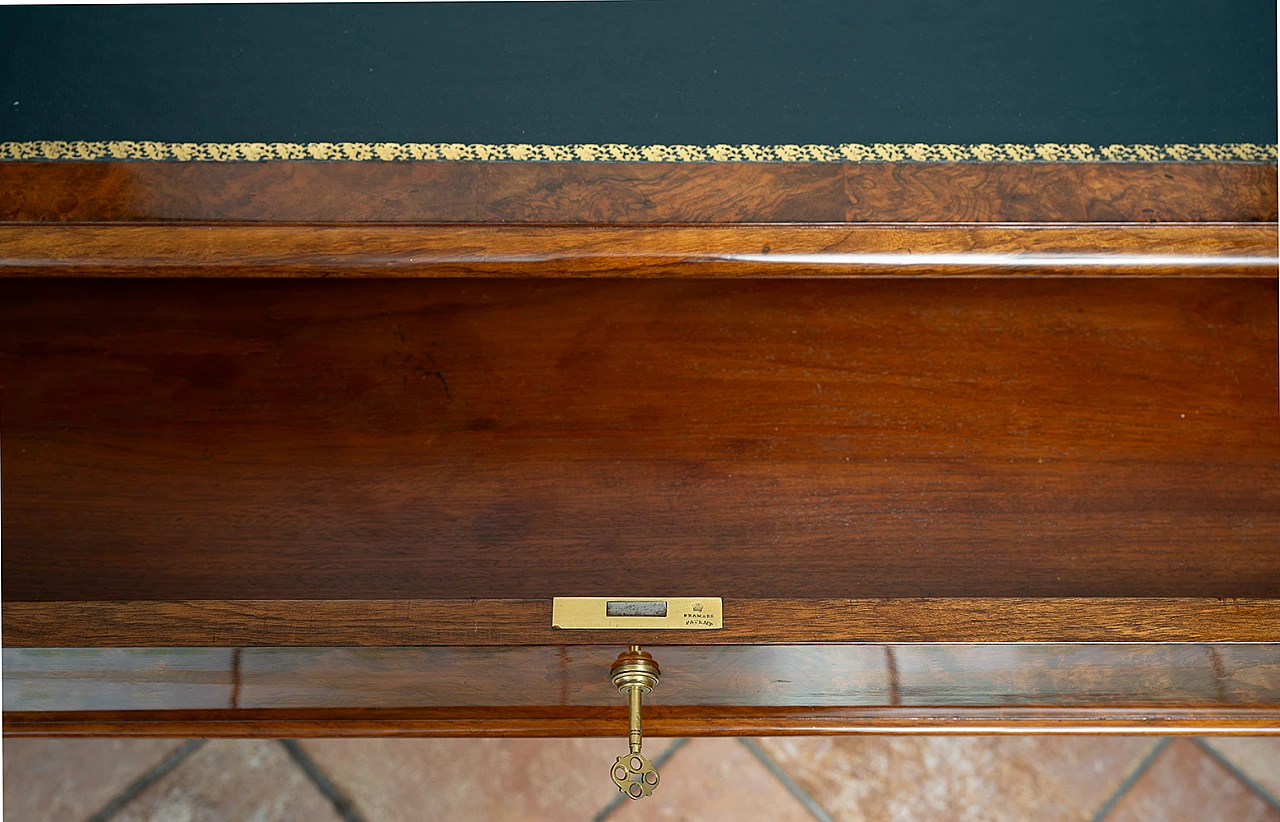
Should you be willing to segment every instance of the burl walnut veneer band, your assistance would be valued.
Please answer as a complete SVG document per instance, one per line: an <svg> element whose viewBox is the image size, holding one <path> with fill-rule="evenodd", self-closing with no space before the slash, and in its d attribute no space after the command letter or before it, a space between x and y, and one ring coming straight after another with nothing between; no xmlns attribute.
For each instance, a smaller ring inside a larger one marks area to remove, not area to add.
<svg viewBox="0 0 1280 822"><path fill-rule="evenodd" d="M1081 223L1276 222L1277 180L1274 164L1232 163L709 163L492 163L478 162L358 163L271 162L267 163L0 162L0 220L11 222L406 223L669 225L740 223L800 224L857 223Z"/></svg>

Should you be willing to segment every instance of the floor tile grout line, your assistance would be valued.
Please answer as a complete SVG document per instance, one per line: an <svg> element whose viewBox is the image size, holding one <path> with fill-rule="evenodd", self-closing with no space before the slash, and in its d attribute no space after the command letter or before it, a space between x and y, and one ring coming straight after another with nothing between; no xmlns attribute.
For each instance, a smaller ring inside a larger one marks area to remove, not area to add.
<svg viewBox="0 0 1280 822"><path fill-rule="evenodd" d="M741 738L739 740L786 789L796 799L820 822L834 822L833 817L806 791L788 775L758 743L751 739Z"/></svg>
<svg viewBox="0 0 1280 822"><path fill-rule="evenodd" d="M1102 822L1115 808L1136 783L1147 771L1155 760L1171 741L1169 737L1164 737L1153 747L1126 778L1122 782L1091 818L1090 822Z"/></svg>
<svg viewBox="0 0 1280 822"><path fill-rule="evenodd" d="M352 802L321 769L318 765L302 748L295 739L282 739L278 740L295 762L303 771L317 789L329 800L340 817L346 822L364 822L363 818L356 810Z"/></svg>
<svg viewBox="0 0 1280 822"><path fill-rule="evenodd" d="M141 793L179 765L206 742L202 739L188 740L165 757L161 762L154 766L128 786L88 820L88 822L105 822L112 818Z"/></svg>
<svg viewBox="0 0 1280 822"><path fill-rule="evenodd" d="M603 822L611 815L626 801L630 801L626 795L619 792L607 805L592 818L592 822ZM687 744L690 740L686 738L676 740L653 761L655 768L661 768L676 752Z"/></svg>
<svg viewBox="0 0 1280 822"><path fill-rule="evenodd" d="M1280 801L1265 788L1240 769L1226 756L1214 748L1203 738L1196 737L1192 740L1201 750L1212 758L1232 775L1248 787L1274 809L1280 811Z"/></svg>

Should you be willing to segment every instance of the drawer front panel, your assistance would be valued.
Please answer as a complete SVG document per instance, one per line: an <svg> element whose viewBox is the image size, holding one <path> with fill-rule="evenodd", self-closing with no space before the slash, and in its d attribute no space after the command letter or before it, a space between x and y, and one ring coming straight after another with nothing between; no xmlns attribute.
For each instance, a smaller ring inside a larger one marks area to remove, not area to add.
<svg viewBox="0 0 1280 822"><path fill-rule="evenodd" d="M642 594L791 598L897 597L1273 597L1280 595L1280 427L1275 279L1024 279L711 280L11 281L0 283L0 367L5 399L4 593L7 600L467 599Z"/></svg>

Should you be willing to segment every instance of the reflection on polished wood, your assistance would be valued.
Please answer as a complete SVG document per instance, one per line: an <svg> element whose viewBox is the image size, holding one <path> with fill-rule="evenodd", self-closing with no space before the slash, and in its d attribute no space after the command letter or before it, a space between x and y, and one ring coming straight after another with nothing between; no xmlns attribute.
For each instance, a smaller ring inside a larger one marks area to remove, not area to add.
<svg viewBox="0 0 1280 822"><path fill-rule="evenodd" d="M1010 729L1033 723L1065 729L1104 725L1199 730L1280 728L1280 644L1171 645L1093 645L1068 644L920 645L652 646L663 673L663 686L647 697L646 724L679 717L681 707L706 711L709 733L822 730L824 722L884 722L909 715L921 726L941 731L983 722ZM618 649L601 645L513 648L7 649L4 654L7 734L41 727L88 734L93 723L123 721L129 711L143 733L155 733L167 722L183 727L197 715L215 735L298 723L308 710L350 719L336 723L336 732L448 733L448 722L506 723L525 723L525 733L616 731L606 721L580 728L572 724L593 717L626 721L607 673ZM380 713L402 717L408 725L370 726Z"/></svg>

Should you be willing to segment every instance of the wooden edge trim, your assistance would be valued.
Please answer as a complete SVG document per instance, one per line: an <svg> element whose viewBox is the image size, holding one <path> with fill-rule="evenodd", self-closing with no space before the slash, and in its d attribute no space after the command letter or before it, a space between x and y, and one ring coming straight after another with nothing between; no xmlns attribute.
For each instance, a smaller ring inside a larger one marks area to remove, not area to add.
<svg viewBox="0 0 1280 822"><path fill-rule="evenodd" d="M1139 706L1101 707L781 707L653 706L645 709L645 734L652 737L891 734L1043 734L1047 733L1132 734L1274 734L1280 731L1280 706L1159 708ZM317 709L97 712L4 712L3 736L102 737L227 737L250 738L345 737L624 737L627 729L624 706L605 708L545 707L523 708L447 708L339 710Z"/></svg>
<svg viewBox="0 0 1280 822"><path fill-rule="evenodd" d="M1278 232L1274 223L1273 224L1023 225L870 224L857 226L531 226L77 225L0 224L0 276L151 277L568 277L981 276L1276 276Z"/></svg>
<svg viewBox="0 0 1280 822"><path fill-rule="evenodd" d="M1054 163L998 162L751 163L327 162L0 162L0 221L67 222L112 221L446 223L677 224L924 222L1075 222L1108 223L1276 221L1277 181L1274 160L1264 164L1223 162Z"/></svg>
<svg viewBox="0 0 1280 822"><path fill-rule="evenodd" d="M275 647L459 645L464 646L618 645L639 642L651 645L708 645L808 643L1083 642L1280 642L1280 599L1140 598L1044 598L856 599L727 599L724 604L724 628L704 631L636 630L552 630L550 600L314 600L5 602L2 609L7 647Z"/></svg>

